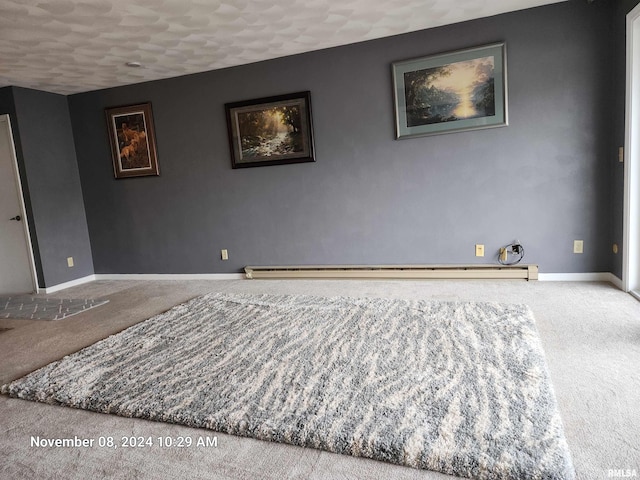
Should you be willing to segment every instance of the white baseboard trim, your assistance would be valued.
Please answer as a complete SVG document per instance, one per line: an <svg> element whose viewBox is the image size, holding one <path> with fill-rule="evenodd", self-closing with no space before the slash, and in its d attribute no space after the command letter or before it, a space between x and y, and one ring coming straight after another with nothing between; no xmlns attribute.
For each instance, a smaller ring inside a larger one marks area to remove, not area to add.
<svg viewBox="0 0 640 480"><path fill-rule="evenodd" d="M95 280L232 280L245 279L245 275L241 273L235 273L231 274L95 274Z"/></svg>
<svg viewBox="0 0 640 480"><path fill-rule="evenodd" d="M54 293L66 289L98 280L230 280L245 279L245 275L240 273L233 274L95 274L53 286L39 289L39 291L48 294Z"/></svg>
<svg viewBox="0 0 640 480"><path fill-rule="evenodd" d="M242 280L246 279L245 274L239 273L234 273L230 274L95 274L53 286L39 289L46 294L54 293L69 288L98 280ZM608 282L620 289L623 289L623 281L613 274L608 272L596 272L594 273L539 273L538 280L551 282L555 281L576 282Z"/></svg>
<svg viewBox="0 0 640 480"><path fill-rule="evenodd" d="M595 272L591 273L539 273L539 281L555 281L578 282L608 282L621 289L622 289L622 280L610 272Z"/></svg>
<svg viewBox="0 0 640 480"><path fill-rule="evenodd" d="M88 275L88 276L56 285L39 289L41 291L45 293L45 294L49 294L57 292L68 288L80 285L94 281L97 277L94 275Z"/></svg>
<svg viewBox="0 0 640 480"><path fill-rule="evenodd" d="M612 273L609 273L609 277L610 276L608 281L621 290L624 290L624 287L622 279L621 279Z"/></svg>

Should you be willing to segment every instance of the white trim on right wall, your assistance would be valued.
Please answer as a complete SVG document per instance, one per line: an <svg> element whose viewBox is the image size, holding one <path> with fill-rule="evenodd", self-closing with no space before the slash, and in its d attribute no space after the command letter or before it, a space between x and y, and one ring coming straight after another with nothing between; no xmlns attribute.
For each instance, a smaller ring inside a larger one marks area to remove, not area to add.
<svg viewBox="0 0 640 480"><path fill-rule="evenodd" d="M623 276L622 287L624 291L640 291L640 140L640 4L627 14L626 23L626 79L624 177Z"/></svg>
<svg viewBox="0 0 640 480"><path fill-rule="evenodd" d="M622 289L622 280L613 274L608 272L597 272L593 273L539 273L539 281L551 282L555 281L576 282L608 282L621 289Z"/></svg>

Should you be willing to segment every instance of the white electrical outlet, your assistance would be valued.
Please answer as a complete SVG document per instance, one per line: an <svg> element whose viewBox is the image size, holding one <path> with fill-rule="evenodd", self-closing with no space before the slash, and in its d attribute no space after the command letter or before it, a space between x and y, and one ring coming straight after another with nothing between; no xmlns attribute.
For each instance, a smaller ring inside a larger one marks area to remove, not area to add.
<svg viewBox="0 0 640 480"><path fill-rule="evenodd" d="M574 240L574 244L573 253L578 254L582 254L583 252L583 240Z"/></svg>
<svg viewBox="0 0 640 480"><path fill-rule="evenodd" d="M228 260L228 250L226 249L222 249L221 252L221 259L224 260Z"/></svg>
<svg viewBox="0 0 640 480"><path fill-rule="evenodd" d="M484 257L484 244L476 244L475 247L475 253L476 257Z"/></svg>
<svg viewBox="0 0 640 480"><path fill-rule="evenodd" d="M67 264L69 268L74 267L74 261L73 257L68 257L67 260Z"/></svg>

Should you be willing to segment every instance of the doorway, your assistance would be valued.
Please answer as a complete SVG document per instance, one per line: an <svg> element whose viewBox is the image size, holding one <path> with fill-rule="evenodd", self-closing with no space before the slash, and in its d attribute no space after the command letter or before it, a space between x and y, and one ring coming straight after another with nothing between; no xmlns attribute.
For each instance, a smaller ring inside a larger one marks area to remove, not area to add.
<svg viewBox="0 0 640 480"><path fill-rule="evenodd" d="M35 266L25 208L12 133L9 115L0 115L0 295L38 292L35 271Z"/></svg>

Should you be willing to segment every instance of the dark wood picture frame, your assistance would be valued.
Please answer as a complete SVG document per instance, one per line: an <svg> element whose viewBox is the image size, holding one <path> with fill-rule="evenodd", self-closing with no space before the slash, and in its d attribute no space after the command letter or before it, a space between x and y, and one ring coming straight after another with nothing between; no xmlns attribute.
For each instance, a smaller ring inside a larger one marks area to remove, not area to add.
<svg viewBox="0 0 640 480"><path fill-rule="evenodd" d="M310 91L300 92L225 104L228 131L233 169L240 168L310 162L315 162Z"/></svg>
<svg viewBox="0 0 640 480"><path fill-rule="evenodd" d="M115 178L124 178L155 175L159 174L155 135L151 103L143 103L134 105L115 107L105 109Z"/></svg>

